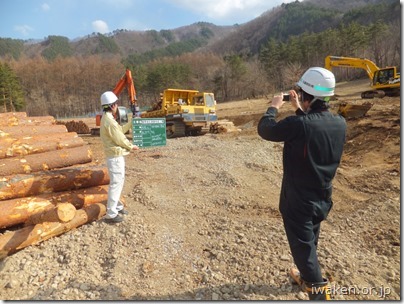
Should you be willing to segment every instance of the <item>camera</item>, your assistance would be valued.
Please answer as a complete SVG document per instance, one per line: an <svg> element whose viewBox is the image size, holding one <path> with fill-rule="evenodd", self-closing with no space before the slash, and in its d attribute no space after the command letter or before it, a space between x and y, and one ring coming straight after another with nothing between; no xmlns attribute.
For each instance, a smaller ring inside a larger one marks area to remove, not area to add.
<svg viewBox="0 0 404 304"><path fill-rule="evenodd" d="M283 93L283 101L288 102L290 101L290 94L286 93Z"/></svg>

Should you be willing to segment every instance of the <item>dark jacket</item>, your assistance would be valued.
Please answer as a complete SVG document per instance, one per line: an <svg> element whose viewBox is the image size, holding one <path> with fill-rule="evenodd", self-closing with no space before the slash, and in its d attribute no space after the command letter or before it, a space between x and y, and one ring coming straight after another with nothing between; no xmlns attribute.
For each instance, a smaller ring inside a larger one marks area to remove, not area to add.
<svg viewBox="0 0 404 304"><path fill-rule="evenodd" d="M319 101L312 105L313 108L307 115L300 110L296 111L297 116L290 116L278 122L275 119L278 112L276 108L270 106L259 122L258 127L258 133L263 139L276 142L284 142L283 155L283 163L284 171L281 194L281 213L285 206L282 206L282 199L287 200L288 194L284 191L290 191L289 196L294 201L298 200L303 202L325 200L331 200L332 186L332 181L335 175L341 160L346 133L346 123L344 118L339 115L335 115L328 111L328 107L323 102ZM293 203L291 200L288 204Z"/></svg>

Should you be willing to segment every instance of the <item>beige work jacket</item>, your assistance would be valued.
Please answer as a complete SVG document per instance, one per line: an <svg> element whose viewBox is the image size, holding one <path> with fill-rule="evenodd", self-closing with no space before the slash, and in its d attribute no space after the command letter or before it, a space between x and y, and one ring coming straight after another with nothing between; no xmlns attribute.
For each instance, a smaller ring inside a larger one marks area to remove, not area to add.
<svg viewBox="0 0 404 304"><path fill-rule="evenodd" d="M112 112L105 112L102 117L101 122L100 131L100 135L104 148L104 152L107 158L128 155L132 149L134 145L128 140L123 132L122 128L114 118Z"/></svg>

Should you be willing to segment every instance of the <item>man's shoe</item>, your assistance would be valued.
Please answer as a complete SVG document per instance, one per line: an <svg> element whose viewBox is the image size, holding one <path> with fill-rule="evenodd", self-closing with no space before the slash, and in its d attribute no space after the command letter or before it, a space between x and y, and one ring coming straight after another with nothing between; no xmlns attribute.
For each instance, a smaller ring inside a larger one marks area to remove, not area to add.
<svg viewBox="0 0 404 304"><path fill-rule="evenodd" d="M299 270L296 268L291 268L290 271L290 276L294 283L300 285L298 286L302 286L303 284L303 279L302 281L301 276Z"/></svg>
<svg viewBox="0 0 404 304"><path fill-rule="evenodd" d="M118 213L124 215L128 215L129 213L127 210L123 209L121 210L119 210Z"/></svg>
<svg viewBox="0 0 404 304"><path fill-rule="evenodd" d="M112 218L105 218L104 221L108 223L118 223L123 221L123 217L122 217L118 215L116 217Z"/></svg>

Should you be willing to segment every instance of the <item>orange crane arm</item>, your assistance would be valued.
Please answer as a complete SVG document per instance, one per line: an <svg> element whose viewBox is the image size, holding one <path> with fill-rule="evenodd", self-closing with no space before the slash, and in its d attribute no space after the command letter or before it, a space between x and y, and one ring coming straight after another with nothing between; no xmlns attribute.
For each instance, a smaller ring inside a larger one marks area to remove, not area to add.
<svg viewBox="0 0 404 304"><path fill-rule="evenodd" d="M137 100L136 93L132 76L130 69L126 69L125 73L118 82L113 90L114 94L118 96L119 96L124 88L126 87L127 89L131 105L134 105Z"/></svg>
<svg viewBox="0 0 404 304"><path fill-rule="evenodd" d="M124 88L125 88L126 86L129 97L132 112L135 116L139 112L139 108L137 104L136 90L135 89L134 83L130 69L126 69L125 73L118 82L113 90L116 96L119 96Z"/></svg>

